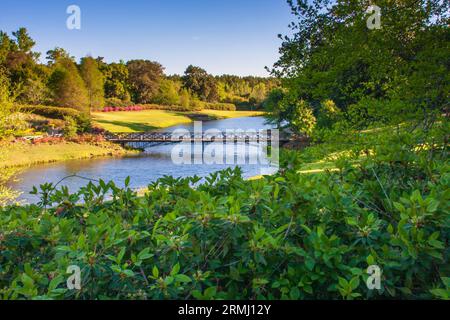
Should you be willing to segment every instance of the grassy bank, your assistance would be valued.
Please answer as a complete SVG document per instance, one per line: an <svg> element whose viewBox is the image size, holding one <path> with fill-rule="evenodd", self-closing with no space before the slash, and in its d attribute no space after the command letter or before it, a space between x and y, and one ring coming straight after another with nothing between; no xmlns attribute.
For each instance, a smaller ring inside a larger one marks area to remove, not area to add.
<svg viewBox="0 0 450 320"><path fill-rule="evenodd" d="M204 110L197 112L178 112L162 110L145 110L147 111L129 112L111 112L107 113L99 112L92 114L93 118L95 124L111 132L128 132L147 131L191 122L197 119L201 120L208 119L219 119L245 117L262 115L263 113L259 111L230 111Z"/></svg>
<svg viewBox="0 0 450 320"><path fill-rule="evenodd" d="M4 144L0 146L3 148L4 154L0 160L0 168L11 167L28 166L38 164L77 159L83 159L104 156L122 155L133 152L124 149L117 145L105 142L94 144L66 142L63 142L55 144L42 144L36 145L26 142L20 142L22 143Z"/></svg>

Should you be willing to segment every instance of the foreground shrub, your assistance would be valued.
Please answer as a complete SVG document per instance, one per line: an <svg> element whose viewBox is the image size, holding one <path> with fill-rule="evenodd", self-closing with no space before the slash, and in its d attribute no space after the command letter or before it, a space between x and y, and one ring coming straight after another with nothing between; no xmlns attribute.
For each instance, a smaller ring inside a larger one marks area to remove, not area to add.
<svg viewBox="0 0 450 320"><path fill-rule="evenodd" d="M343 159L337 161L339 171L313 175L300 174L295 170L301 160L294 154L284 158L283 168L279 174L252 181L243 180L239 169L229 169L211 175L201 182L197 177L179 179L165 177L149 185L146 195L142 197L129 188L129 178L125 183L125 188L101 181L96 185L90 183L73 195L64 187L56 191L48 183L35 190L42 198L38 205L0 209L0 296L4 299L38 298L67 299L316 299L400 298L415 299L444 298L448 291L449 192L449 168L441 147L420 149L405 143L376 146L377 157L369 157L357 167ZM79 266L82 273L81 291L66 289L67 268L70 264ZM380 266L382 273L380 290L370 290L366 285L369 265Z"/></svg>

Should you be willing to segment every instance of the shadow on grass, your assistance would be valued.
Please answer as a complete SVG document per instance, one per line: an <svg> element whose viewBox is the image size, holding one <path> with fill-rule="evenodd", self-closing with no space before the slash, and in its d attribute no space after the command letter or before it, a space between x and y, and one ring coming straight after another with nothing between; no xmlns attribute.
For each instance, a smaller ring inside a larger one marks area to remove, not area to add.
<svg viewBox="0 0 450 320"><path fill-rule="evenodd" d="M152 131L159 128L156 127L144 124L132 122L115 121L105 120L96 120L97 123L105 125L111 125L128 128L130 130L138 132L147 131ZM115 131L119 132L116 130L115 130Z"/></svg>
<svg viewBox="0 0 450 320"><path fill-rule="evenodd" d="M176 112L175 115L188 117L190 119L193 121L208 121L221 119L219 117L211 115L198 113L192 112Z"/></svg>

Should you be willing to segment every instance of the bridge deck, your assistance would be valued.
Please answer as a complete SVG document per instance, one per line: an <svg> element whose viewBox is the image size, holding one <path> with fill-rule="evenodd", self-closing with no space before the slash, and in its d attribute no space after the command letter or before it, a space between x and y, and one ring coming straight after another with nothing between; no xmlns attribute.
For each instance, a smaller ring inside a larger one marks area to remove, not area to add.
<svg viewBox="0 0 450 320"><path fill-rule="evenodd" d="M257 143L266 141L266 142L270 143L273 137L271 131L267 130L265 133L243 134L228 134L224 133L216 134L184 134L176 135L172 132L146 132L124 133L109 133L105 134L105 137L108 141L120 143L143 142L160 142L175 143L191 141L192 142L257 142ZM285 142L290 141L289 137L282 135L276 139L280 142Z"/></svg>

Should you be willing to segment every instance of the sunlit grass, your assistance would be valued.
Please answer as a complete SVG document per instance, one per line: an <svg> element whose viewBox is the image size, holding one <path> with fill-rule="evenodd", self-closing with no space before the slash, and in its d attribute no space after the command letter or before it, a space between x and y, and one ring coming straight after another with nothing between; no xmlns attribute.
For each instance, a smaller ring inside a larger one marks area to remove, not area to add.
<svg viewBox="0 0 450 320"><path fill-rule="evenodd" d="M203 110L199 112L202 114L206 114L210 116L214 116L220 118L232 118L243 117L260 116L264 115L264 112L260 111L232 111L212 110Z"/></svg>
<svg viewBox="0 0 450 320"><path fill-rule="evenodd" d="M196 115L201 116L208 116L214 119L243 117L263 115L263 112L257 111L230 111L204 110L197 112L190 112L186 113L161 110L144 110L146 111L128 112L98 112L92 113L93 119L95 124L111 132L131 132L148 131L173 126L180 124L192 122Z"/></svg>
<svg viewBox="0 0 450 320"><path fill-rule="evenodd" d="M109 143L105 143L97 145L72 143L73 142L61 142L63 143L51 144L44 144L34 145L27 143L19 143L3 146L7 151L5 157L0 158L0 168L16 166L30 166L30 165L46 163L76 159L80 159L113 155L120 155L130 151L126 151L118 146Z"/></svg>

